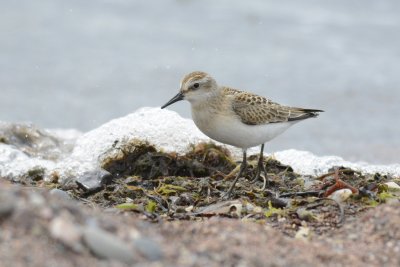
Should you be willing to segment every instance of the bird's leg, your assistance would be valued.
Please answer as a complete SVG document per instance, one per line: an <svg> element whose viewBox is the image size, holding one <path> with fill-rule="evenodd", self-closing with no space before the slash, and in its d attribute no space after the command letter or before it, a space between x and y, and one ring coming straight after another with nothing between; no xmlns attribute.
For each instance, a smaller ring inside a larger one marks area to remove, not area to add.
<svg viewBox="0 0 400 267"><path fill-rule="evenodd" d="M263 185L264 183L262 190L264 190L267 183L267 173L265 165L263 161L263 158L264 144L262 144L261 147L259 158L257 166L256 174L252 180L249 182L253 183L257 181L260 177L260 175L263 179ZM264 173L265 176L261 176L261 172L265 172Z"/></svg>
<svg viewBox="0 0 400 267"><path fill-rule="evenodd" d="M222 198L229 199L233 190L235 186L235 185L240 177L246 172L247 168L247 156L246 149L243 149L243 159L240 168L239 172L236 177L234 181L232 183L230 187L226 193L222 196Z"/></svg>

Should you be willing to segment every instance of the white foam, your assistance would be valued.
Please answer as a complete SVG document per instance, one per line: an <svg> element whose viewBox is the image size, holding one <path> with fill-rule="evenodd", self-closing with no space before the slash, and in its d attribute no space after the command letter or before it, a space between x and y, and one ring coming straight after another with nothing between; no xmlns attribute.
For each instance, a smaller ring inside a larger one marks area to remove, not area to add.
<svg viewBox="0 0 400 267"><path fill-rule="evenodd" d="M38 158L34 158L29 156L23 152L12 146L4 144L0 144L0 177L4 177L13 180L18 180L21 176L25 174L29 171L33 169L42 168L45 170L51 170L55 168L55 163L51 161Z"/></svg>
<svg viewBox="0 0 400 267"><path fill-rule="evenodd" d="M57 136L67 136L77 139L72 153L59 162L34 158L28 156L11 145L0 144L0 175L11 177L20 175L34 167L44 167L48 173L57 170L63 180L78 176L84 172L96 169L99 165L99 157L113 146L116 140L122 141L135 138L145 140L166 152L176 152L181 154L187 152L191 144L211 141L208 137L201 133L191 120L183 118L175 112L158 108L142 108L124 117L113 120L97 128L82 135L75 132L68 132L64 134L58 129ZM328 156L320 157L305 151L298 151L293 149L274 153L275 158L283 163L292 166L295 171L307 175L318 175L324 173L333 166L346 166L367 173L379 172L396 176L400 176L400 164L386 165L372 165L365 163L352 163L335 156ZM240 158L242 150L229 146L225 146L236 156ZM249 149L249 154L258 152L258 148Z"/></svg>
<svg viewBox="0 0 400 267"><path fill-rule="evenodd" d="M301 174L310 175L320 175L325 173L331 168L335 166L341 166L350 168L354 170L360 171L364 173L376 173L387 174L395 176L400 176L400 164L382 165L375 165L364 162L349 162L340 157L336 156L317 156L311 153L312 152L293 150L295 149L286 150L274 153L276 159L280 161L285 164L289 165L297 172Z"/></svg>

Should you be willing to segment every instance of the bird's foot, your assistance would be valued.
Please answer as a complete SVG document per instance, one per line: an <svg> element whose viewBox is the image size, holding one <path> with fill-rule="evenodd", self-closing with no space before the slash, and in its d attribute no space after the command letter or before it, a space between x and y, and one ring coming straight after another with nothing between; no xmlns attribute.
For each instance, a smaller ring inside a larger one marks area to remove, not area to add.
<svg viewBox="0 0 400 267"><path fill-rule="evenodd" d="M237 165L229 174L225 175L220 175L222 176L224 181L230 180L234 178L236 174L237 175L239 171L240 173L240 165Z"/></svg>
<svg viewBox="0 0 400 267"><path fill-rule="evenodd" d="M231 198L236 184L240 177L242 177L242 173L246 172L245 171L245 168L241 167L239 173L237 174L235 179L230 186L227 192L222 195L221 198L223 200L227 200Z"/></svg>
<svg viewBox="0 0 400 267"><path fill-rule="evenodd" d="M257 191L261 191L260 192L265 190L268 183L269 183L268 179L263 175L260 175L261 179L262 177L263 182L263 186L259 189L257 189Z"/></svg>
<svg viewBox="0 0 400 267"><path fill-rule="evenodd" d="M268 181L266 177L267 177L267 173L265 165L263 161L261 160L260 160L257 165L256 175L250 181L250 183L254 183L260 179L260 177L261 177L265 185L264 188L268 183ZM263 173L264 173L264 175L260 174Z"/></svg>

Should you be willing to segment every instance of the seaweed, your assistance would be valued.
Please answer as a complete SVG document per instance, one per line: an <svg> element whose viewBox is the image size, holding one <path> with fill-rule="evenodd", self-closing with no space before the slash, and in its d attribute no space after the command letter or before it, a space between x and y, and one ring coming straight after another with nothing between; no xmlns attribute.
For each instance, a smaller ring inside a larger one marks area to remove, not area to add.
<svg viewBox="0 0 400 267"><path fill-rule="evenodd" d="M318 233L323 233L343 225L346 216L354 216L368 209L379 207L381 203L400 200L400 193L396 188L400 180L398 178L380 174L364 174L354 170L337 166L324 175L316 177L300 175L290 167L272 158L265 158L263 162L266 166L268 183L265 190L260 190L263 181L250 182L256 173L258 159L255 154L248 157L248 169L244 176L240 178L230 200L226 201L221 199L222 194L227 191L238 171L240 163L236 162L225 148L211 143L203 143L192 145L189 152L183 155L161 151L146 142L138 140L118 141L100 158L101 166L112 175L109 183L102 185L98 191L88 192L77 186L69 188L70 194L86 203L106 208L113 208L122 213L139 214L150 221L169 220L197 220L201 217L222 216L266 223L293 237L306 223L309 230ZM50 184L43 181L44 170L34 169L26 174L24 183L56 188L58 181L55 177ZM343 201L332 197L342 189L351 190L351 196ZM392 182L392 189L389 189L388 182Z"/></svg>

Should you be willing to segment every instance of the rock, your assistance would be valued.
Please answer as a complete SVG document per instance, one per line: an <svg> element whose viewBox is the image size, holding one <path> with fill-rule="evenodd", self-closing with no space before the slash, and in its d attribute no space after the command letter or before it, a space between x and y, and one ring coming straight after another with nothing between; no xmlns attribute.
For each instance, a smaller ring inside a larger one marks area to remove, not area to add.
<svg viewBox="0 0 400 267"><path fill-rule="evenodd" d="M32 191L30 192L29 193L28 198L29 203L36 207L36 208L44 206L46 204L46 200L44 196L41 195L41 192L36 191Z"/></svg>
<svg viewBox="0 0 400 267"><path fill-rule="evenodd" d="M240 217L242 209L242 203L238 200L234 200L230 201L223 201L201 208L196 212L194 214L216 215L221 215L219 214L228 215L232 215Z"/></svg>
<svg viewBox="0 0 400 267"><path fill-rule="evenodd" d="M3 218L8 216L11 215L15 208L17 199L16 198L13 194L5 192L0 192L0 218Z"/></svg>
<svg viewBox="0 0 400 267"><path fill-rule="evenodd" d="M124 242L113 235L99 228L95 227L85 227L83 231L83 239L88 248L97 256L101 258L108 259L112 259L120 261L128 264L132 264L134 260L133 254L134 254L129 245Z"/></svg>
<svg viewBox="0 0 400 267"><path fill-rule="evenodd" d="M343 203L344 202L352 195L352 191L350 189L346 188L347 189L341 189L334 192L327 198L330 198L335 200L339 203Z"/></svg>
<svg viewBox="0 0 400 267"><path fill-rule="evenodd" d="M305 240L309 240L311 237L311 232L310 228L309 228L306 226L301 226L297 232L296 231L295 237L296 239Z"/></svg>
<svg viewBox="0 0 400 267"><path fill-rule="evenodd" d="M307 221L313 221L317 220L317 218L315 214L311 211L310 211L305 208L300 208L296 210L297 216L298 214L299 219Z"/></svg>
<svg viewBox="0 0 400 267"><path fill-rule="evenodd" d="M101 189L103 185L107 183L112 177L110 173L108 171L101 169L97 169L97 170L85 172L81 176L76 179L76 183L77 183L79 187L88 192L95 192Z"/></svg>
<svg viewBox="0 0 400 267"><path fill-rule="evenodd" d="M0 135L3 139L2 143L9 144L28 155L31 157L35 157L47 160L58 160L72 151L74 142L58 137L57 135L45 130L39 128L33 124L19 123L10 123L0 122Z"/></svg>
<svg viewBox="0 0 400 267"><path fill-rule="evenodd" d="M391 182L387 182L384 184L388 186L388 190L391 191L400 191L400 187L396 182L390 181Z"/></svg>
<svg viewBox="0 0 400 267"><path fill-rule="evenodd" d="M53 238L60 240L63 244L77 252L80 252L84 249L80 241L82 236L82 231L80 227L67 218L71 216L60 215L52 220L50 223L50 232Z"/></svg>
<svg viewBox="0 0 400 267"><path fill-rule="evenodd" d="M48 192L52 195L55 196L60 199L66 200L70 200L71 198L67 192L56 188L52 189Z"/></svg>
<svg viewBox="0 0 400 267"><path fill-rule="evenodd" d="M161 248L159 244L150 238L141 237L139 238L134 240L134 244L137 250L147 259L151 261L158 261L162 259L163 257L163 253Z"/></svg>

